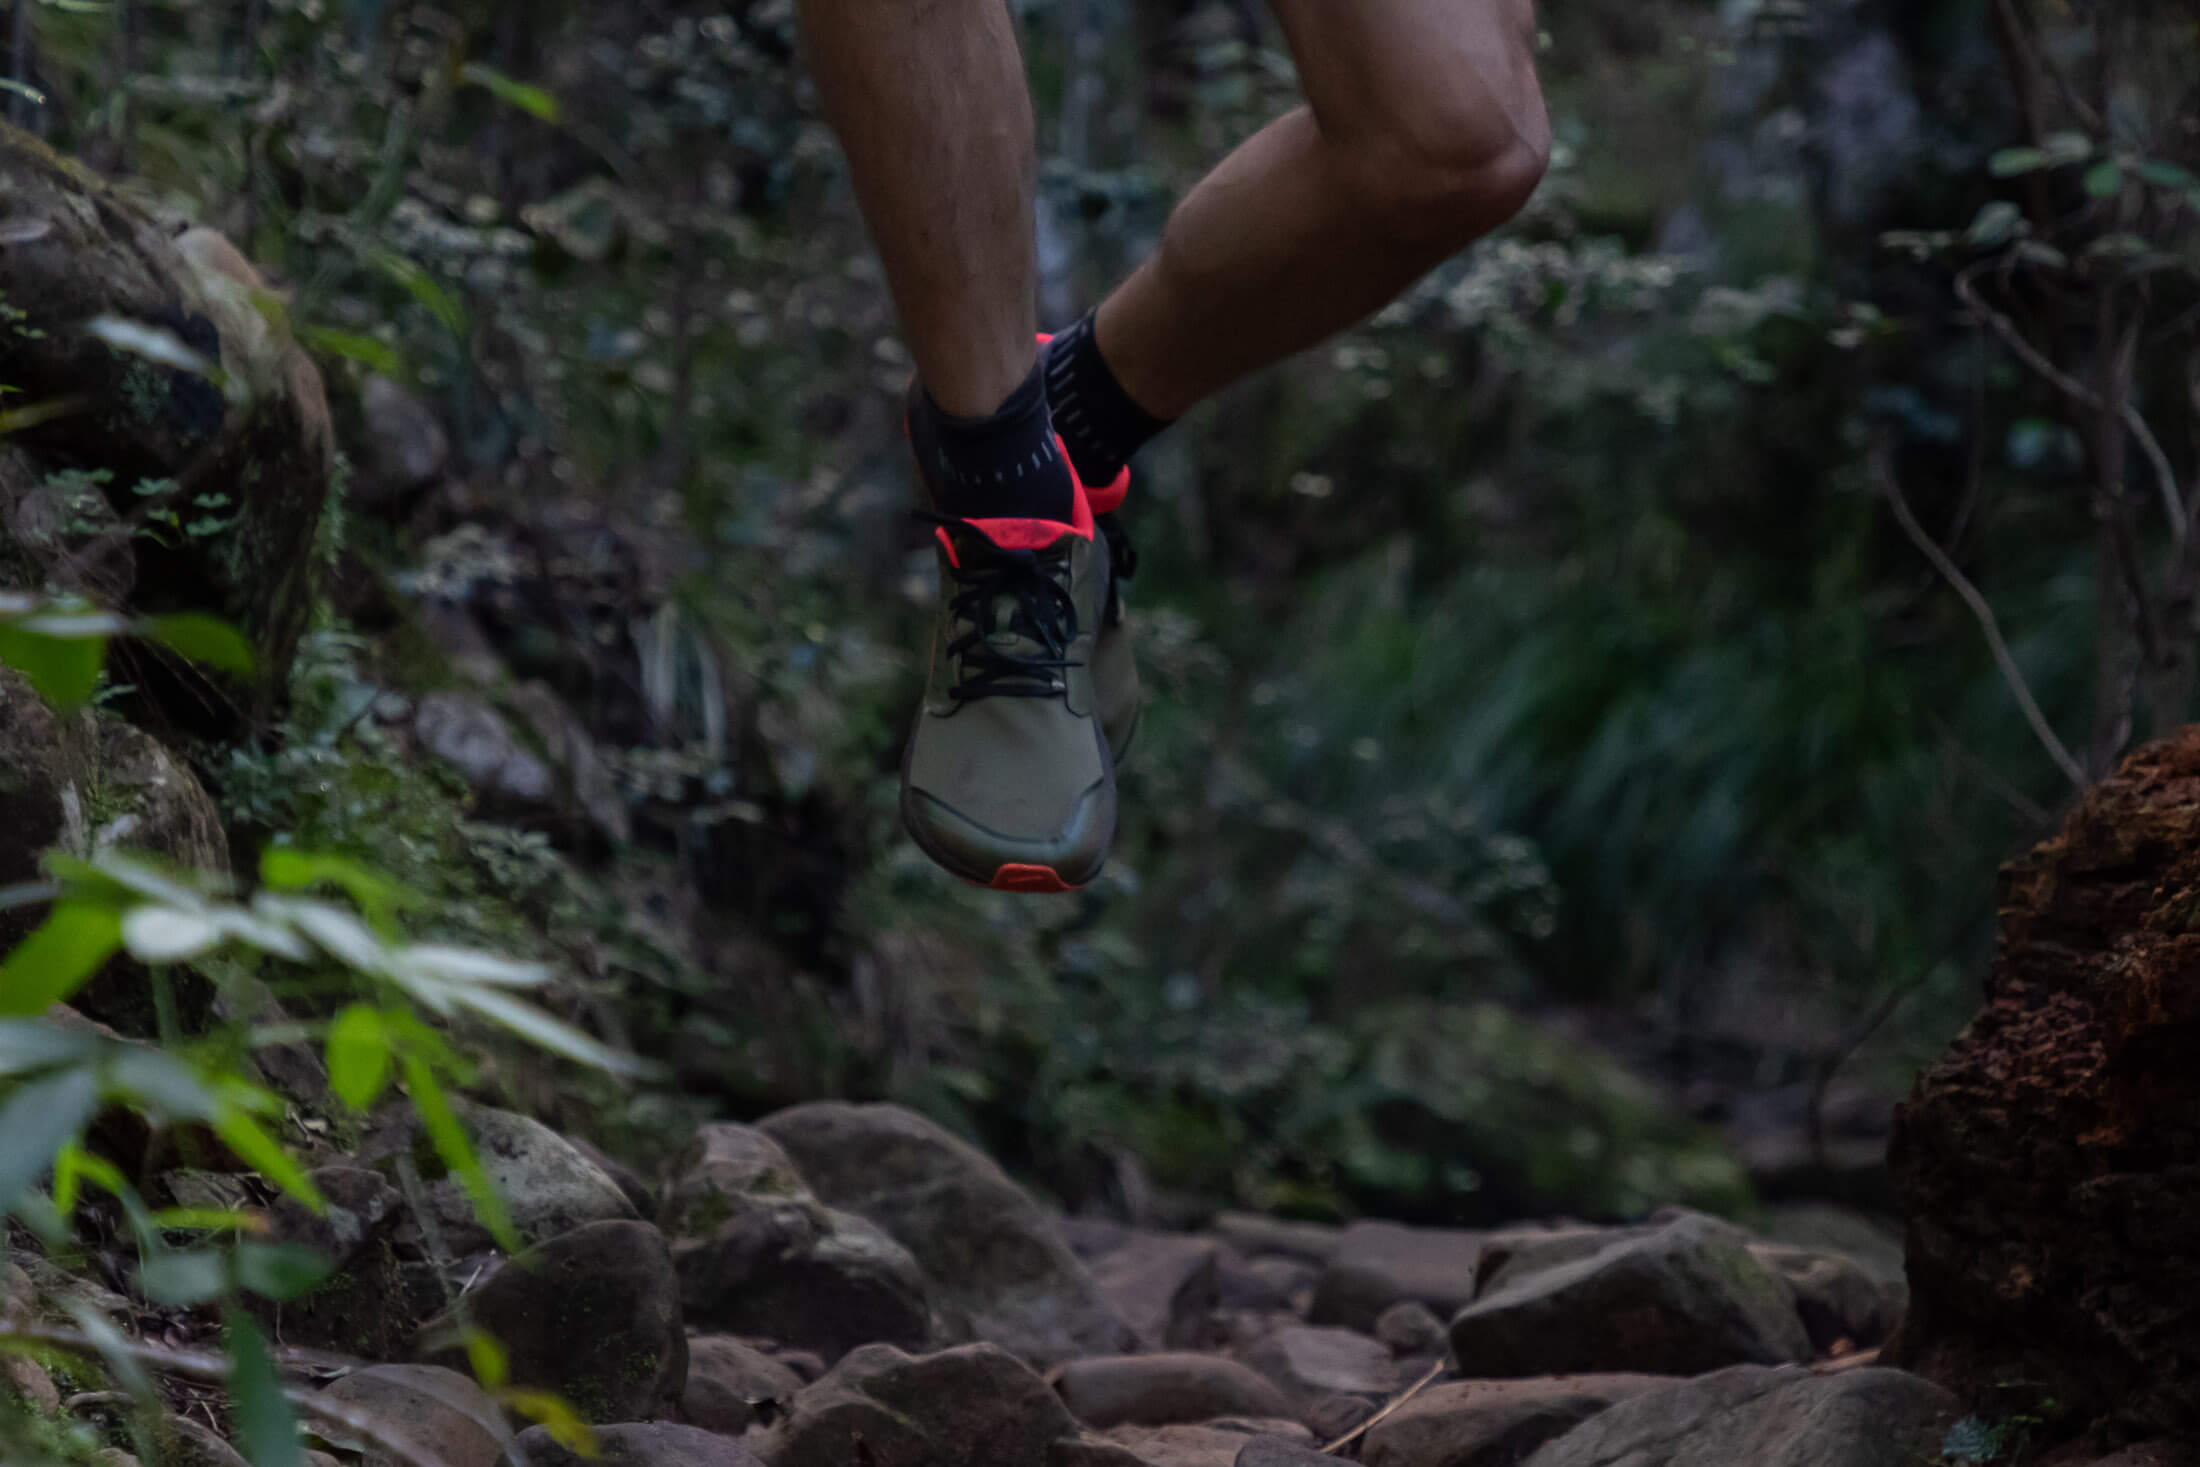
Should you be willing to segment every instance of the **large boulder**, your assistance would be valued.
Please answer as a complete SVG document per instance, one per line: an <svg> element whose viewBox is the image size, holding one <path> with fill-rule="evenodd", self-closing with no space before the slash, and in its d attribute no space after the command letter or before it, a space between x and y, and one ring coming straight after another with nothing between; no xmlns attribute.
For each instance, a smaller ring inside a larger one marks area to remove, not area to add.
<svg viewBox="0 0 2200 1467"><path fill-rule="evenodd" d="M2200 1068L2191 1060L2200 1004L2200 726L2144 748L2086 796L2060 831L2002 872L1999 944L1986 985L1986 1006L1898 1111L1890 1154L1891 1175L1906 1217L1911 1310L1890 1356L1964 1393L2018 1379L2082 1419L2111 1413L2133 1426L2184 1435L2200 1428L2200 1219Z"/></svg>
<svg viewBox="0 0 2200 1467"><path fill-rule="evenodd" d="M646 1223L625 1221L591 1223L512 1258L466 1295L461 1304L421 1328L419 1347L429 1362L462 1368L467 1358L459 1332L468 1324L493 1336L507 1351L512 1384L557 1392L593 1422L614 1423L647 1419L670 1407L683 1395L689 1363L677 1282L669 1250L660 1232Z"/></svg>
<svg viewBox="0 0 2200 1467"><path fill-rule="evenodd" d="M453 1103L470 1134L490 1184L504 1202L514 1227L524 1242L540 1242L593 1222L637 1220L635 1209L616 1181L575 1145L529 1116L458 1100ZM384 1109L357 1152L362 1163L394 1176L399 1155L412 1155L424 1180L427 1204L448 1248L458 1253L487 1249L494 1241L478 1219L459 1179L441 1167L411 1106Z"/></svg>
<svg viewBox="0 0 2200 1467"><path fill-rule="evenodd" d="M1693 1374L1735 1364L1807 1363L1814 1355L1789 1286L1754 1256L1742 1234L1711 1219L1685 1215L1654 1231L1624 1240L1576 1261L1524 1276L1476 1300L1457 1315L1450 1330L1454 1360L1463 1376L1509 1377L1600 1370Z"/></svg>
<svg viewBox="0 0 2200 1467"><path fill-rule="evenodd" d="M0 886L36 880L42 855L56 849L81 857L109 848L141 851L196 870L226 872L227 856L216 806L186 765L144 733L118 719L89 710L55 713L19 674L0 667ZM0 913L0 935L19 936L31 918L23 912Z"/></svg>
<svg viewBox="0 0 2200 1467"><path fill-rule="evenodd" d="M104 556L92 584L71 584L72 554L55 555L20 513L20 495L6 495L11 534L0 536L0 583L52 583L112 600L123 589L131 610L214 613L241 629L258 652L259 679L213 693L204 674L147 653L130 677L173 717L195 726L246 727L280 695L290 661L311 612L318 555L314 548L333 479L334 442L320 376L267 304L266 284L221 235L198 229L176 237L103 182L12 127L0 132L0 196L7 200L7 242L0 250L0 293L18 315L0 337L0 377L28 403L60 410L10 435L10 447L30 456L37 485L59 470L110 475L93 482L116 517L173 512L180 534L101 537ZM177 365L129 344L131 333L183 346L205 366ZM126 323L121 331L94 329L101 321Z"/></svg>
<svg viewBox="0 0 2200 1467"><path fill-rule="evenodd" d="M836 1360L862 1344L882 1343L920 1350L935 1340L929 1281L906 1249L866 1218L826 1207L811 1193L778 1143L754 1128L717 1123L705 1126L675 1168L660 1215L675 1239L674 1254L689 1319L700 1327L735 1335L760 1337Z"/></svg>
<svg viewBox="0 0 2200 1467"><path fill-rule="evenodd" d="M1946 1429L1956 1414L1955 1398L1920 1378L1895 1370L1859 1369L1829 1376L1745 1365L1635 1396L1595 1415L1526 1459L1527 1467L1825 1467L1912 1467L1935 1460Z"/></svg>
<svg viewBox="0 0 2200 1467"><path fill-rule="evenodd" d="M340 1378L321 1391L322 1400L364 1414L411 1449L415 1457L453 1467L495 1467L511 1434L495 1404L472 1379L444 1367L414 1364L375 1365ZM369 1440L338 1439L333 1428L322 1424L317 1429L335 1445L362 1451L362 1467L398 1467L398 1460Z"/></svg>
<svg viewBox="0 0 2200 1467"><path fill-rule="evenodd" d="M785 1420L774 1429L767 1454L774 1467L1042 1467L1049 1467L1050 1446L1077 1433L1076 1421L1044 1381L1010 1354L986 1343L915 1358L887 1345L868 1346L849 1355L827 1375L797 1395Z"/></svg>
<svg viewBox="0 0 2200 1467"><path fill-rule="evenodd" d="M1090 1273L1071 1252L1051 1218L986 1156L924 1117L894 1106L817 1103L778 1112L759 1127L783 1147L813 1191L826 1203L870 1218L910 1252L936 1286L943 1301L967 1318L974 1334L1042 1367L1081 1355L1125 1353L1137 1347L1136 1333L1102 1298Z"/></svg>

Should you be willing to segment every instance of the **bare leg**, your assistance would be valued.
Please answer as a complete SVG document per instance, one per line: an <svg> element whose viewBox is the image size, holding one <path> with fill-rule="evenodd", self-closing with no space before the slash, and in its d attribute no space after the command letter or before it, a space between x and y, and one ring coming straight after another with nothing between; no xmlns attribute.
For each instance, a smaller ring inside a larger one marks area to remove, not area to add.
<svg viewBox="0 0 2200 1467"><path fill-rule="evenodd" d="M1011 16L1001 0L801 0L804 39L824 107L846 151L860 205L879 249L920 379L942 409L961 418L991 414L1028 377L1036 359L1033 121L1029 96Z"/></svg>
<svg viewBox="0 0 2200 1467"><path fill-rule="evenodd" d="M1532 0L1272 0L1296 59L1310 104L1278 120L1232 154L1179 204L1158 251L1099 309L1096 338L1123 388L1156 418L1171 419L1244 375L1318 342L1376 312L1421 276L1518 212L1541 178L1551 139L1533 64L1535 29Z"/></svg>

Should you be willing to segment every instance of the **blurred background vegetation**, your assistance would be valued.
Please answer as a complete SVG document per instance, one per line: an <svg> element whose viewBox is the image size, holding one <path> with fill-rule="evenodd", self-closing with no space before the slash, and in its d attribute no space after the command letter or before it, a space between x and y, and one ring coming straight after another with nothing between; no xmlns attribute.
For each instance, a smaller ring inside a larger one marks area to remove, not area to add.
<svg viewBox="0 0 2200 1467"><path fill-rule="evenodd" d="M927 865L895 823L900 737L918 694L930 572L893 421L908 358L796 54L790 3L14 0L15 117L170 216L220 227L273 276L327 373L353 468L326 601L281 726L192 750L242 853L269 839L358 857L429 894L419 925L555 961L566 1015L677 1067L677 1084L639 1091L492 1064L485 1083L631 1155L683 1141L680 1120L828 1094L902 1099L958 1125L1067 1204L1163 1220L1217 1205L1458 1220L1830 1198L1872 1207L1888 1107L1969 1013L1992 926L1994 870L2133 740L2189 716L2192 600L2183 499L2198 476L2200 45L2192 13L1993 0L1550 0L1542 60L1559 143L1552 176L1525 216L1362 329L1209 405L1146 455L1130 516L1144 558L1132 605L1155 703L1125 785L1126 824L1108 877L1080 900L1042 905L966 890ZM1044 316L1066 323L1153 244L1174 195L1294 96L1291 64L1258 5L1187 0L1024 0L1018 6L1042 125Z"/></svg>

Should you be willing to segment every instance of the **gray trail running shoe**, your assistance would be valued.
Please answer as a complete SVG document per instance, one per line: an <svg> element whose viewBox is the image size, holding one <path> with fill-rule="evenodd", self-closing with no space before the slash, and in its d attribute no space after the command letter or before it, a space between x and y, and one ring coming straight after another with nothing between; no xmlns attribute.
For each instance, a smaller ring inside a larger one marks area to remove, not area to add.
<svg viewBox="0 0 2200 1467"><path fill-rule="evenodd" d="M1143 693L1134 653L1133 640L1126 620L1123 585L1136 574L1137 556L1118 513L1096 515L1096 523L1104 537L1109 563L1108 591L1098 630L1092 670L1101 721L1115 762L1119 768L1133 748L1142 715Z"/></svg>
<svg viewBox="0 0 2200 1467"><path fill-rule="evenodd" d="M904 822L915 842L941 866L975 883L1007 892L1060 893L1086 886L1101 872L1116 824L1115 776L1095 685L1095 649L1109 599L1110 559L1081 493L1074 526L1039 520L972 520L920 511L936 529L941 595L925 697L905 758L901 804Z"/></svg>

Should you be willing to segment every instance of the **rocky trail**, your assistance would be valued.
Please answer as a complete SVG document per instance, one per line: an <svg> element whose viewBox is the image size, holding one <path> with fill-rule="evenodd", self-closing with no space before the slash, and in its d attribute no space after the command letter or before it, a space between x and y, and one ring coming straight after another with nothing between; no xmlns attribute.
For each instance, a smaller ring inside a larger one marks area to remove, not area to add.
<svg viewBox="0 0 2200 1467"><path fill-rule="evenodd" d="M525 1248L502 1257L454 1177L430 1171L413 1111L384 1110L354 1143L322 1145L313 1178L333 1206L316 1218L242 1174L141 1158L158 1203L260 1210L267 1236L331 1254L337 1271L301 1299L259 1307L315 1437L318 1467L491 1467L572 1460L547 1428L508 1418L475 1381L480 1333L499 1341L504 1386L555 1394L592 1425L605 1460L642 1467L1276 1467L1341 1459L1392 1467L1907 1467L2011 1462L2063 1467L2174 1467L2195 1460L2190 1338L2191 1083L2182 974L2200 876L2188 835L2200 813L2200 729L2140 752L2005 878L2001 942L1984 1014L1919 1084L1898 1118L1892 1175L1907 1212L1907 1286L1864 1220L1828 1209L1770 1214L1775 1238L1684 1208L1621 1226L1547 1220L1471 1231L1361 1221L1343 1227L1224 1212L1196 1231L1164 1232L1053 1212L991 1159L935 1122L895 1105L812 1101L746 1123L705 1123L662 1177L646 1177L524 1115L465 1102L461 1112ZM20 1247L6 1269L11 1319L58 1329L98 1316L137 1341L166 1384L174 1460L233 1467L220 1407L192 1356L218 1329L212 1314L155 1307L111 1261L64 1268ZM97 1413L121 1397L11 1358L12 1389L45 1408Z"/></svg>
<svg viewBox="0 0 2200 1467"><path fill-rule="evenodd" d="M1945 1391L1873 1360L1902 1299L1899 1285L1838 1252L1764 1241L1716 1218L1675 1210L1635 1226L1452 1231L1367 1222L1341 1228L1225 1213L1202 1233L1169 1234L1051 1215L983 1155L923 1118L892 1106L813 1103L747 1125L709 1124L662 1185L651 1185L524 1117L474 1106L467 1114L529 1251L514 1260L494 1256L449 1179L423 1188L428 1215L413 1213L389 1173L413 1140L397 1119L314 1177L336 1204L325 1219L275 1208L277 1231L337 1252L337 1276L269 1321L299 1376L329 1401L366 1413L388 1441L356 1443L366 1463L473 1467L568 1460L541 1426L514 1434L468 1372L461 1320L502 1342L513 1384L556 1392L597 1425L607 1458L657 1467L1140 1467L1283 1467L1333 1456L1394 1467L1758 1462L1909 1463L1931 1455L1961 1410ZM127 1327L149 1322L133 1301L65 1279L59 1293L92 1298ZM207 1197L224 1178L180 1171L165 1178L175 1198ZM45 1397L33 1367L19 1366L19 1385Z"/></svg>

